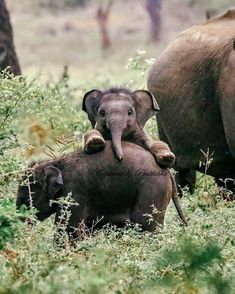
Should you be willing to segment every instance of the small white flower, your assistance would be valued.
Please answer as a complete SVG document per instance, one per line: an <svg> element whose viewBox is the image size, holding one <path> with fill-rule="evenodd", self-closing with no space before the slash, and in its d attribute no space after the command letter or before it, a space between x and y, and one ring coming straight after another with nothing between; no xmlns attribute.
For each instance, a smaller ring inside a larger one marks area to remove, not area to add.
<svg viewBox="0 0 235 294"><path fill-rule="evenodd" d="M155 58L147 58L149 59L145 59L145 63L148 65L152 65L155 61Z"/></svg>
<svg viewBox="0 0 235 294"><path fill-rule="evenodd" d="M146 54L146 51L145 50L137 49L136 51L138 55L142 55Z"/></svg>
<svg viewBox="0 0 235 294"><path fill-rule="evenodd" d="M82 139L82 135L79 131L75 131L74 134L74 136L75 140L81 141L80 140Z"/></svg>

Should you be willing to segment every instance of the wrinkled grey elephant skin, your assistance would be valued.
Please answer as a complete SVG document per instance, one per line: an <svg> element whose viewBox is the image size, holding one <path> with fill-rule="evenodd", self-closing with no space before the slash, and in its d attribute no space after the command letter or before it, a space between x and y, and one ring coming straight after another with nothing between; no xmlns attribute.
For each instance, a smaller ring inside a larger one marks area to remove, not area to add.
<svg viewBox="0 0 235 294"><path fill-rule="evenodd" d="M235 10L231 9L226 14L211 19L202 25L195 26L181 33L156 60L149 73L148 80L148 88L157 100L161 110L157 117L159 128L160 138L168 143L171 149L176 155L175 167L184 178L180 179L183 184L184 180L189 183L190 169L205 172L205 166L200 165L200 161L205 163L206 159L203 152L212 154L213 160L206 172L217 179L235 178ZM193 180L190 185L193 191Z"/></svg>

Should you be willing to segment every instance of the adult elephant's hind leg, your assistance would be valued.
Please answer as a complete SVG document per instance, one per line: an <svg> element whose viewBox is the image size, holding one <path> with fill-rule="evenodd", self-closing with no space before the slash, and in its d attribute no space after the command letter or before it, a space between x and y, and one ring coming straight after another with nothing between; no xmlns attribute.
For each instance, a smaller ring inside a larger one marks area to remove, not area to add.
<svg viewBox="0 0 235 294"><path fill-rule="evenodd" d="M176 179L177 187L180 197L184 196L183 195L182 189L186 187L190 188L189 189L190 194L193 194L194 192L196 180L196 170L184 169L178 170L177 165L173 167L176 169L177 173L175 179ZM157 117L158 126L159 136L162 141L167 143L172 151L174 152L174 147L173 149L168 139L168 137L161 124L161 122ZM175 153L176 157L176 163L177 161L177 153Z"/></svg>
<svg viewBox="0 0 235 294"><path fill-rule="evenodd" d="M177 172L175 178L177 184L177 188L180 196L181 198L183 195L182 189L186 187L190 188L189 189L190 194L193 194L195 189L196 177L196 172L195 170L185 169Z"/></svg>

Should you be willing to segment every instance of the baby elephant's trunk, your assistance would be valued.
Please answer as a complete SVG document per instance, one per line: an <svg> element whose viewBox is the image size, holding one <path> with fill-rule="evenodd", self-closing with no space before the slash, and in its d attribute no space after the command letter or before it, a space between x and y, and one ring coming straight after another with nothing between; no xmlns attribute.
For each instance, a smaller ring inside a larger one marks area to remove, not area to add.
<svg viewBox="0 0 235 294"><path fill-rule="evenodd" d="M122 129L121 129L117 127L112 127L111 129L112 143L115 154L117 159L120 161L122 160L124 156L121 144L122 134Z"/></svg>

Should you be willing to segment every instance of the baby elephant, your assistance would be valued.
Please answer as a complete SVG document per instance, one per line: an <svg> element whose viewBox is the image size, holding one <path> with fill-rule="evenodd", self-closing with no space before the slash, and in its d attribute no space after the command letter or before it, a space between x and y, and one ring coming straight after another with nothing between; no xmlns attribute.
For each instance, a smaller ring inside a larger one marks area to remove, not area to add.
<svg viewBox="0 0 235 294"><path fill-rule="evenodd" d="M159 225L163 226L166 209L172 198L181 219L186 224L180 205L177 194L175 183L171 172L167 169L162 169L158 166L150 153L139 146L126 142L122 142L122 147L125 157L120 163L115 158L110 141L107 141L105 147L102 151L89 155L82 151L78 151L57 159L46 161L36 164L30 169L30 173L24 177L22 183L19 187L16 204L18 209L23 203L28 207L34 206L38 211L37 214L38 219L42 221L54 213L56 214L55 223L63 221L62 217L63 213L59 204L54 202L50 203L50 200L56 200L62 197L67 197L71 191L72 199L80 205L72 204L69 208L71 215L67 225L67 231L71 240L78 239L81 234L81 224L85 225L87 229L94 228L94 224L99 220L95 227L99 228L108 223L115 225L119 227L123 227L127 220L140 224L143 230L154 231ZM153 215L152 221L148 218Z"/></svg>
<svg viewBox="0 0 235 294"><path fill-rule="evenodd" d="M121 140L134 143L150 151L155 158L158 164L164 167L169 167L173 165L175 158L174 154L170 150L167 144L161 141L153 142L144 130L144 126L148 120L160 110L158 105L151 93L145 90L139 90L132 92L126 89L114 88L106 91L94 90L87 92L83 99L83 110L87 113L92 125L95 130L88 132L85 136L85 151L88 153L93 153L103 148L105 144L105 140L112 140L113 148L118 161L123 159L123 151L121 145Z"/></svg>

